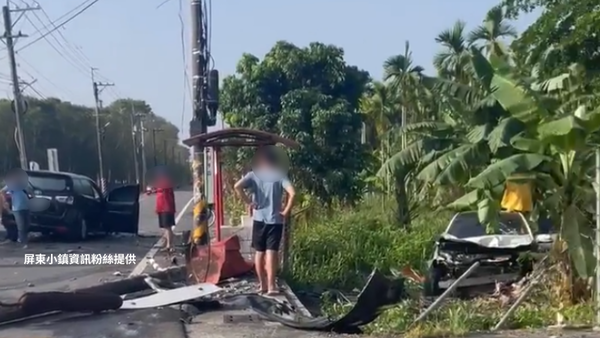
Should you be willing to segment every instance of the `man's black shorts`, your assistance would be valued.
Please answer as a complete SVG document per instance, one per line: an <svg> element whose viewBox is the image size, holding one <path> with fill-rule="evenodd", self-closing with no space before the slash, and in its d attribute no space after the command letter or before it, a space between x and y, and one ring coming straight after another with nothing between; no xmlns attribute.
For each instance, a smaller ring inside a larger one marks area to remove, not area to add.
<svg viewBox="0 0 600 338"><path fill-rule="evenodd" d="M259 252L263 252L269 250L278 251L282 239L283 231L283 224L266 224L260 221L253 221L252 238L252 246L255 250Z"/></svg>
<svg viewBox="0 0 600 338"><path fill-rule="evenodd" d="M159 227L163 229L168 229L175 225L175 217L174 213L158 213L158 217Z"/></svg>

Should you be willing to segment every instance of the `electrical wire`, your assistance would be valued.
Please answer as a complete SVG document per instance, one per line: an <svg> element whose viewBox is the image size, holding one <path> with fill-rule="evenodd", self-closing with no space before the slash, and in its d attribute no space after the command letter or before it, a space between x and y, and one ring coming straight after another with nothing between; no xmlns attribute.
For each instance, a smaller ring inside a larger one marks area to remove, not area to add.
<svg viewBox="0 0 600 338"><path fill-rule="evenodd" d="M203 40L202 49L203 55L209 59L205 61L207 65L205 72L206 72L205 77L207 77L208 73L211 68L211 60L212 58L210 52L210 26L209 24L211 20L210 17L210 13L208 4L207 0L202 0L202 16L201 20Z"/></svg>
<svg viewBox="0 0 600 338"><path fill-rule="evenodd" d="M86 71L90 68L86 66L72 60L72 57L69 57L58 48L66 49L60 41L52 34L42 34L41 38L46 41L51 48L63 59L68 63L76 70L87 78L90 76L88 71ZM39 34L41 32L37 25L30 19L28 15L25 15L25 18ZM43 23L38 15L34 13L34 15L43 25ZM54 40L59 47L55 46L54 42L51 42L50 37ZM79 60L75 59L75 60L80 62Z"/></svg>
<svg viewBox="0 0 600 338"><path fill-rule="evenodd" d="M71 44L61 31L59 29L56 31L59 35L64 41L71 51L73 51L74 55L78 55L82 61L85 66L92 64L91 60L83 52L82 50L75 45L75 46L71 45ZM54 28L56 28L56 27L46 11L42 8L40 8L41 12Z"/></svg>
<svg viewBox="0 0 600 338"><path fill-rule="evenodd" d="M207 0L208 5L207 14L208 14L207 19L207 50L209 58L209 61L213 63L209 67L212 71L216 66L214 58L212 56L212 0Z"/></svg>
<svg viewBox="0 0 600 338"><path fill-rule="evenodd" d="M188 66L186 54L185 41L185 26L182 13L183 13L183 0L179 0L179 5L178 16L180 24L180 38L182 58L183 68L183 88L184 86L183 97L182 110L181 115L180 130L183 131L184 127L185 116L185 112L187 105L188 93L192 95L191 85L189 81L188 70Z"/></svg>
<svg viewBox="0 0 600 338"><path fill-rule="evenodd" d="M47 25L34 10L33 15L43 27L41 28L34 23L29 16L25 15L25 19L30 23L39 35L38 39L23 47L19 51L40 40L44 39L56 53L71 65L77 71L87 78L91 76L87 70L91 67L91 60L80 49L73 47L68 40L60 30L67 23L99 1L86 0L56 20L52 20L44 9L40 7L42 13L49 23ZM25 61L26 63L47 81L56 87L58 86L38 71L30 64ZM58 26L55 22L78 10L80 10L60 24ZM116 91L111 88L111 92L116 99L122 97ZM25 0L19 0L24 4L30 6ZM34 88L30 89L40 95L42 95ZM57 32L58 36L53 34ZM106 78L100 75L99 77ZM53 43L50 38L55 42ZM43 30L47 30L45 33Z"/></svg>
<svg viewBox="0 0 600 338"><path fill-rule="evenodd" d="M51 34L50 35L53 39L65 53L64 54L70 59L74 61L77 65L85 70L85 74L89 75L88 69L92 63L90 59L81 51L71 45L71 44L61 31L61 30L57 28L48 14L41 6L40 10L43 15L48 21L52 27L57 29L56 32L58 36ZM32 13L39 22L44 26L44 22L34 10ZM26 19L31 23L31 19L30 21L27 17ZM20 0L24 3L27 3L23 0ZM32 24L39 32L36 26ZM66 60L68 58L63 56Z"/></svg>
<svg viewBox="0 0 600 338"><path fill-rule="evenodd" d="M160 9L163 6L171 1L172 0L166 0L162 1L159 5L157 5L156 9Z"/></svg>
<svg viewBox="0 0 600 338"><path fill-rule="evenodd" d="M24 63L40 77L46 81L58 90L69 95L66 96L75 96L74 94L67 89L61 87L38 70L30 63L25 59L21 56L19 58L19 63ZM28 75L32 77L34 77L29 74Z"/></svg>
<svg viewBox="0 0 600 338"><path fill-rule="evenodd" d="M99 0L91 0L91 2L85 1L77 7L82 7L86 2L90 2L87 5L66 19L62 22L56 25L56 21L60 20L60 18L52 22L51 23L52 28L45 33L41 36L37 38L20 48L18 51L22 51L23 50L46 37L73 20L90 8L95 4L99 2ZM47 29L46 26L41 29Z"/></svg>
<svg viewBox="0 0 600 338"><path fill-rule="evenodd" d="M30 84L27 89L31 90L32 91L39 96L39 98L43 100L47 98L46 97L33 87L32 84Z"/></svg>

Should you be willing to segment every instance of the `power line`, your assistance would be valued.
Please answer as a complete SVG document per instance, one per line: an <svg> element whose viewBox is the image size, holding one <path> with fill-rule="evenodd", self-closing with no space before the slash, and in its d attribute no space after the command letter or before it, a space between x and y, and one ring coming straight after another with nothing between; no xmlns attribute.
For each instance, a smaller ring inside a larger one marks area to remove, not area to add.
<svg viewBox="0 0 600 338"><path fill-rule="evenodd" d="M33 87L33 84L38 81L35 78L32 82L21 81L22 89L22 91L30 90L35 94L41 99L45 99L45 96L39 92L36 88Z"/></svg>
<svg viewBox="0 0 600 338"><path fill-rule="evenodd" d="M63 27L58 27L54 22L49 16L47 12L42 8L40 8L42 13L49 23L45 24L43 20L35 13L34 14L38 20L43 26L45 28L51 26L53 31L46 35L51 36L58 45L62 48L63 52L57 50L49 40L45 36L44 38L59 55L74 67L78 71L88 79L90 75L86 70L92 67L92 62L81 49L71 43L59 29ZM96 72L96 77L100 78L108 82L112 82L112 81L98 72ZM122 97L116 91L111 88L112 94L117 97ZM38 33L45 34L29 20ZM58 39L54 32L56 32L63 42ZM85 2L76 7L77 8L82 7ZM95 3L89 3L88 7L92 5ZM23 0L20 0L24 3L27 3ZM87 8L83 8L81 11L85 10Z"/></svg>
<svg viewBox="0 0 600 338"><path fill-rule="evenodd" d="M179 0L179 7L178 16L180 24L180 39L182 56L183 68L183 84L184 88L183 95L183 99L181 117L181 121L180 130L183 131L184 125L185 115L185 111L187 104L187 97L188 91L191 95L192 90L189 81L188 73L187 69L188 65L187 61L185 43L185 25L183 19L183 1Z"/></svg>
<svg viewBox="0 0 600 338"><path fill-rule="evenodd" d="M86 60L90 60L86 56L77 50L71 47L69 42L59 29L56 31L58 35L63 41L62 43L55 34L49 34L49 36L44 38L49 45L64 59L76 69L87 77L89 77L87 70L90 66L91 63ZM26 14L25 19L33 26L37 33L43 34L43 33ZM41 7L42 14L48 19L52 27L57 28L49 17L46 11ZM47 26L37 13L33 11L33 14L39 23L45 26ZM59 48L54 46L54 44L47 38L50 37L55 41ZM21 0L22 3L27 4L24 0ZM63 51L58 50L60 48Z"/></svg>
<svg viewBox="0 0 600 338"><path fill-rule="evenodd" d="M66 44L73 53L75 55L80 57L80 59L84 65L89 66L93 63L92 62L83 51L79 50L81 49L76 47L78 46L73 46L60 30L61 29L57 29L57 31L56 31ZM41 12L54 28L56 28L56 26L51 19L48 14L44 9L45 8L40 8Z"/></svg>
<svg viewBox="0 0 600 338"><path fill-rule="evenodd" d="M34 66L21 56L19 58L19 63L24 63L40 77L46 81L61 92L65 92L70 96L75 96L74 94L67 89L62 88L53 81L47 77L42 73L34 67Z"/></svg>
<svg viewBox="0 0 600 338"><path fill-rule="evenodd" d="M26 16L26 20L31 24L36 31L37 38L17 50L19 52L41 40L45 40L56 53L67 62L76 70L87 78L90 77L89 73L82 69L87 69L91 67L91 61L80 49L72 46L60 29L90 8L100 0L86 0L54 20L51 19L46 11L38 7L48 21L47 25L41 17L34 13L36 19L42 26L41 28L32 21L30 17ZM30 63L20 57L20 59L34 71L43 79L60 91L67 91L45 76ZM111 95L118 99L122 97L117 90L110 88ZM110 82L110 80L100 74L96 73L96 77L101 78ZM23 3L27 5L26 1L20 0ZM56 37L55 31L59 35ZM73 94L68 91L70 96ZM54 42L50 41L50 37ZM62 38L59 41L58 37Z"/></svg>
<svg viewBox="0 0 600 338"><path fill-rule="evenodd" d="M48 37L52 37L57 44L64 50L65 48L57 38L52 34L42 35L42 37L55 52L62 58L66 61L75 69L86 76L86 79L90 75L81 70L82 65L74 62L62 52L52 43ZM40 30L34 22L27 16L25 16L26 20L30 23L37 32L40 32ZM37 14L34 14L37 19L43 24L40 18Z"/></svg>
<svg viewBox="0 0 600 338"><path fill-rule="evenodd" d="M56 20L52 20L44 9L40 8L43 14L49 23L46 24L40 16L34 13L36 19L44 26L40 29L29 17L25 17L28 21L40 35L36 41L43 39L67 62L76 70L85 77L89 79L90 75L85 69L91 68L91 60L80 49L73 47L69 41L60 30L66 23L89 8L99 0L89 3L86 7L81 9L65 22L59 25L54 24ZM110 87L111 96L117 99L122 96L115 90ZM96 76L105 80L111 82L109 79L96 72ZM81 8L85 2L76 7ZM48 31L44 32L41 30L48 28ZM52 38L55 42L54 44L49 38ZM24 0L20 1L26 4ZM73 12L74 10L69 11Z"/></svg>
<svg viewBox="0 0 600 338"><path fill-rule="evenodd" d="M62 15L53 21L55 22L59 21L68 16L77 10L86 5L90 1L94 1L92 0L85 0L84 2L78 5ZM21 8L12 1L10 0L8 1L15 5L15 9L20 10ZM34 3L36 10L37 10L42 8L36 3ZM45 25L42 29L42 30L46 29L50 26L52 26L52 22L50 25ZM20 1L26 4L28 4L23 0ZM5 57L0 58L0 59L4 59Z"/></svg>
<svg viewBox="0 0 600 338"><path fill-rule="evenodd" d="M55 24L55 22L61 19L58 19L52 22L50 23L53 27L39 37L33 40L24 46L18 49L19 52L23 50L46 37L73 20L83 13L88 9L98 2L100 0L92 0L91 2L61 23L59 24ZM78 6L79 7L83 5L86 1ZM46 26L41 29L47 29L47 26Z"/></svg>

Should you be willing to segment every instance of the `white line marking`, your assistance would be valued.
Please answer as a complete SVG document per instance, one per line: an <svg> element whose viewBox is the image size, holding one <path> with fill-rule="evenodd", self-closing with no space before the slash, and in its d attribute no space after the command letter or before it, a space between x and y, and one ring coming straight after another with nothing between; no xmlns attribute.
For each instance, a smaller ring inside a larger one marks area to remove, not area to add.
<svg viewBox="0 0 600 338"><path fill-rule="evenodd" d="M130 274L129 278L142 274L148 264L148 261L154 257L158 251L162 246L165 240L162 236L156 243L148 252L144 257L136 266ZM193 202L193 196L185 205L176 217L175 224L178 224L181 219L187 210Z"/></svg>

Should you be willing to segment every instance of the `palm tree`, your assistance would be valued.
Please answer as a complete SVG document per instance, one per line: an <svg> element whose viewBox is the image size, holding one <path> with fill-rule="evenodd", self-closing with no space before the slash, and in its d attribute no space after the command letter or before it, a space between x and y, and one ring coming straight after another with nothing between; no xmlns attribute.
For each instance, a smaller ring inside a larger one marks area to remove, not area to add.
<svg viewBox="0 0 600 338"><path fill-rule="evenodd" d="M471 78L469 53L467 40L465 38L465 22L458 20L452 27L441 32L434 40L443 46L443 50L435 54L433 62L435 67L441 77L452 79L466 84Z"/></svg>
<svg viewBox="0 0 600 338"><path fill-rule="evenodd" d="M364 116L367 134L367 141L373 149L379 149L383 151L387 148L385 143L387 133L402 123L400 117L397 113L398 105L398 99L394 92L386 85L382 82L376 81L370 84L369 93L364 95L360 101L360 109Z"/></svg>
<svg viewBox="0 0 600 338"><path fill-rule="evenodd" d="M392 56L384 62L384 81L389 85L392 90L396 91L400 101L401 115L401 122L403 127L407 124L409 119L407 109L416 114L420 113L420 107L418 103L418 88L423 74L424 68L418 65L414 65L412 57L412 52L408 41L406 41L404 53ZM406 146L406 138L402 142L403 147Z"/></svg>
<svg viewBox="0 0 600 338"><path fill-rule="evenodd" d="M505 14L503 8L500 6L496 6L488 11L482 25L479 26L470 33L468 37L468 41L470 45L480 44L486 51L487 55L495 54L498 55L503 55L507 53L507 49L499 39L506 37L516 38L518 34L515 28L505 21Z"/></svg>

